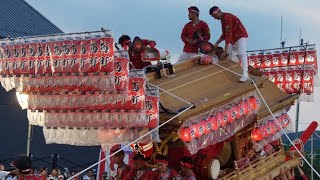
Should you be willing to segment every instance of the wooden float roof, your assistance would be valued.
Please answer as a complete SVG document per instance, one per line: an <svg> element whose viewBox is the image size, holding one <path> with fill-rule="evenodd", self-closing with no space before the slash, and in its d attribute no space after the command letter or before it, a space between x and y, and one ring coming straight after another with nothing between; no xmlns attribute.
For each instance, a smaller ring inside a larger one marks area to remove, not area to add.
<svg viewBox="0 0 320 180"><path fill-rule="evenodd" d="M228 102L235 98L245 94L256 89L251 80L244 83L238 83L239 76L224 69L216 65L201 65L197 64L198 57L179 64L175 64L174 67L175 75L172 77L168 77L163 74L161 79L155 79L153 73L147 75L148 82L159 87L164 90L191 103L195 103L196 107L187 111L179 116L171 123L176 125L180 124L189 117L196 115ZM255 82L272 111L274 112L292 104L298 97L298 95L294 95L286 94L276 87L276 85L264 77L250 76ZM168 109L175 111L188 105L187 103L174 97L170 94L160 90L160 102ZM219 65L241 74L242 68L236 63L230 60L220 61ZM258 114L258 118L262 118L270 114L265 105L262 105L259 110ZM160 120L164 121L170 118L170 116L164 115L160 115Z"/></svg>

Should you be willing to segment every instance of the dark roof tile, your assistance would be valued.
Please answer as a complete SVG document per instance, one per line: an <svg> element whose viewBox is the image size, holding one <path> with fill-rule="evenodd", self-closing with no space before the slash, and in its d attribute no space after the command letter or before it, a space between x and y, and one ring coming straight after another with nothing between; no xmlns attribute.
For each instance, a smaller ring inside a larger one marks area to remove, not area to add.
<svg viewBox="0 0 320 180"><path fill-rule="evenodd" d="M63 33L64 32L60 29L41 14L35 9L23 0L0 0L0 37L7 37L9 36L14 38L17 37L29 36L42 35L50 34Z"/></svg>

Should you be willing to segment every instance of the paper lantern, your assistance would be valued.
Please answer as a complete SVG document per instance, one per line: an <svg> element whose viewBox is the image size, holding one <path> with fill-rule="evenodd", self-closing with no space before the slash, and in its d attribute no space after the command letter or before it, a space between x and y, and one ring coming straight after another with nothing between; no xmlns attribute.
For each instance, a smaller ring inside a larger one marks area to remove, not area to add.
<svg viewBox="0 0 320 180"><path fill-rule="evenodd" d="M228 122L229 116L230 118L229 110L227 109L225 110L223 110L222 113L222 117L221 126L224 127L225 127Z"/></svg>
<svg viewBox="0 0 320 180"><path fill-rule="evenodd" d="M248 109L249 111L253 111L257 110L258 107L257 100L254 96L251 96L248 101Z"/></svg>
<svg viewBox="0 0 320 180"><path fill-rule="evenodd" d="M191 128L187 127L182 127L184 128L180 129L179 134L181 140L187 143L189 143L192 139L190 132L191 134Z"/></svg>
<svg viewBox="0 0 320 180"><path fill-rule="evenodd" d="M272 135L276 132L274 128L274 122L272 121L270 121L267 123L268 129L267 133L271 133L269 134Z"/></svg>
<svg viewBox="0 0 320 180"><path fill-rule="evenodd" d="M256 141L257 142L261 141L263 138L261 131L260 132L259 128L256 128L252 130L251 135L252 140Z"/></svg>
<svg viewBox="0 0 320 180"><path fill-rule="evenodd" d="M289 117L286 113L282 115L283 127L285 128L289 125L290 121L290 118Z"/></svg>
<svg viewBox="0 0 320 180"><path fill-rule="evenodd" d="M236 114L236 119L238 120L243 117L243 109L241 107L241 103L239 103L235 105L234 108L235 108L237 113Z"/></svg>
<svg viewBox="0 0 320 180"><path fill-rule="evenodd" d="M200 123L203 128L203 134L207 135L211 133L210 132L212 131L212 126L210 122L211 121L206 120L208 119L202 119Z"/></svg>
<svg viewBox="0 0 320 180"><path fill-rule="evenodd" d="M204 128L203 124L199 123L193 123L191 126L194 131L194 138L198 138L202 136L204 133Z"/></svg>
<svg viewBox="0 0 320 180"><path fill-rule="evenodd" d="M235 121L235 120L239 118L236 117L240 117L237 115L239 114L238 110L237 105L235 105L229 110L230 116L229 124L230 123L231 123Z"/></svg>
<svg viewBox="0 0 320 180"><path fill-rule="evenodd" d="M262 134L263 139L264 138L266 138L270 135L267 133L267 129L268 127L266 123L262 124L261 124L259 129L261 134Z"/></svg>
<svg viewBox="0 0 320 180"><path fill-rule="evenodd" d="M214 131L217 130L218 126L217 117L216 119L214 115L210 115L207 121L210 123L211 129L212 130Z"/></svg>
<svg viewBox="0 0 320 180"><path fill-rule="evenodd" d="M217 123L217 128L221 127L223 123L223 119L222 112L217 112L215 119L216 119Z"/></svg>
<svg viewBox="0 0 320 180"><path fill-rule="evenodd" d="M245 101L241 101L240 105L239 114L243 116L246 116L248 113L248 105L247 100L243 100Z"/></svg>

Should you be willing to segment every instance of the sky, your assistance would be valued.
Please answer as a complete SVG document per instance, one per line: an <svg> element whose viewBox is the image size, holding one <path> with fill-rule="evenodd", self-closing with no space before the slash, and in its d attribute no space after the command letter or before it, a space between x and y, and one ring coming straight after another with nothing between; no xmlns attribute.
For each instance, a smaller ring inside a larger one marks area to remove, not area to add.
<svg viewBox="0 0 320 180"><path fill-rule="evenodd" d="M238 16L248 31L249 36L247 50L253 50L280 47L280 43L281 15L283 18L283 38L288 46L298 45L300 31L305 42L319 44L320 40L319 32L320 32L320 0L270 0L266 1L258 0L53 0L25 0L31 5L65 32L75 32L99 30L101 27L112 30L113 34L116 39L123 34L127 34L131 36L140 36L141 38L152 39L156 41L159 48L170 50L172 57L172 61L176 60L182 50L183 44L180 38L181 31L183 27L188 21L188 15L187 8L190 6L197 6L200 10L200 19L208 23L211 33L211 37L210 41L214 43L220 36L221 30L220 22L213 19L209 14L209 9L213 6L219 6L222 11L229 12ZM300 109L300 126L299 130L303 130L312 121L318 121L320 125L320 89L316 87L315 92L316 103L302 102ZM292 119L295 119L295 107L293 106L289 113Z"/></svg>

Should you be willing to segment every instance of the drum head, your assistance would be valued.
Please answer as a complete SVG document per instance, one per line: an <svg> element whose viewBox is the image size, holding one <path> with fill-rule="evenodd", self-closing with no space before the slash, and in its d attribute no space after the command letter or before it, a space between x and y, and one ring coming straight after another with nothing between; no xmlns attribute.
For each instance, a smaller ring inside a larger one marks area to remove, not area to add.
<svg viewBox="0 0 320 180"><path fill-rule="evenodd" d="M215 179L217 179L220 171L220 162L216 159L214 160L213 160L210 166L210 178Z"/></svg>
<svg viewBox="0 0 320 180"><path fill-rule="evenodd" d="M232 155L232 147L230 142L224 142L224 144L223 148L221 152L217 157L217 158L219 161L221 165L221 167L225 166L230 160Z"/></svg>

